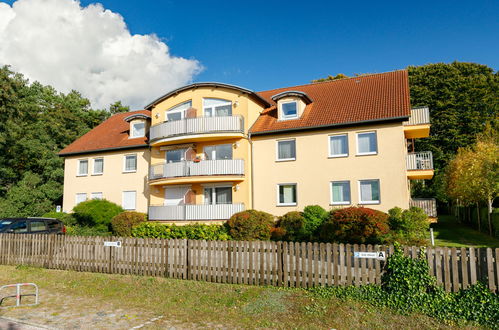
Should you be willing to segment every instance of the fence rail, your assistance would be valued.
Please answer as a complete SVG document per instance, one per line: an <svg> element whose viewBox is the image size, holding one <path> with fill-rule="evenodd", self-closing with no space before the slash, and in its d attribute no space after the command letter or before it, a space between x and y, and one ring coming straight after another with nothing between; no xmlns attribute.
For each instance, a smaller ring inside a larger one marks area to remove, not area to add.
<svg viewBox="0 0 499 330"><path fill-rule="evenodd" d="M164 122L150 127L150 141L184 135L197 134L224 132L230 132L243 133L244 128L243 121L243 117L238 115L232 116L199 117L191 118L186 118L179 120Z"/></svg>
<svg viewBox="0 0 499 330"><path fill-rule="evenodd" d="M149 206L149 220L183 220L187 221L194 220L227 220L234 214L244 210L244 203L236 203L232 204L193 204L157 206Z"/></svg>
<svg viewBox="0 0 499 330"><path fill-rule="evenodd" d="M192 176L223 175L244 175L244 159L222 159L220 160L203 160L198 162L190 161L184 161L173 163L169 163L151 166L150 169L149 179L152 180L162 178L187 177Z"/></svg>
<svg viewBox="0 0 499 330"><path fill-rule="evenodd" d="M429 170L433 169L433 161L432 152L430 151L426 151L422 152L408 153L406 158L406 162L407 170Z"/></svg>
<svg viewBox="0 0 499 330"><path fill-rule="evenodd" d="M412 207L418 207L424 210L428 217L437 217L437 210L436 199L432 198L414 198L409 200L409 206Z"/></svg>
<svg viewBox="0 0 499 330"><path fill-rule="evenodd" d="M88 237L61 236L55 235L28 235L0 234L0 265L31 265L54 269L155 276L215 282L292 287L306 287L330 285L350 285L379 284L381 280L383 261L372 259L362 259L354 258L354 252L369 252L386 251L387 255L393 254L393 246L382 246L321 243L268 242L260 241L210 241ZM448 291L457 291L484 280L492 291L497 291L499 284L499 249L455 248L427 248L426 255L430 268L430 274L436 277L436 282ZM418 247L404 247L404 253L415 258L419 252ZM121 248L104 246L104 241L122 241Z"/></svg>
<svg viewBox="0 0 499 330"><path fill-rule="evenodd" d="M415 108L411 110L411 115L408 121L405 121L403 124L407 126L425 124L429 124L430 122L430 117L429 108L427 107L422 107L418 108Z"/></svg>

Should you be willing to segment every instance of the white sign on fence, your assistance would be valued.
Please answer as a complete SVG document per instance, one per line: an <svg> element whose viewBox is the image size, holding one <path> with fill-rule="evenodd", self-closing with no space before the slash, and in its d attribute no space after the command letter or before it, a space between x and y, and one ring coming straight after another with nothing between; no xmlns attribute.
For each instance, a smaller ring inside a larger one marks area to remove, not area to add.
<svg viewBox="0 0 499 330"><path fill-rule="evenodd" d="M104 246L107 247L116 247L120 248L121 246L121 241L114 241L116 242L108 241L104 241Z"/></svg>
<svg viewBox="0 0 499 330"><path fill-rule="evenodd" d="M354 258L365 258L372 259L385 260L385 253L384 251L381 251L377 252L354 252Z"/></svg>

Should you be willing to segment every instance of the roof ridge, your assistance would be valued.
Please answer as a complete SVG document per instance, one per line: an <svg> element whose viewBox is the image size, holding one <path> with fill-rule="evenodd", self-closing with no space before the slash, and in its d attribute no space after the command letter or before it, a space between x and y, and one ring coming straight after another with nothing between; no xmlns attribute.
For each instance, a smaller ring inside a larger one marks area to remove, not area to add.
<svg viewBox="0 0 499 330"><path fill-rule="evenodd" d="M280 87L268 90L266 90L255 92L258 93L264 93L282 89L287 89L291 88L307 86L314 85L329 83L333 83L334 82L360 78L377 75L380 75L392 73L404 71L407 71L407 69L396 69L398 70L386 71L387 72L373 73L363 74L358 76L342 78L338 79L314 82L313 82L306 84L297 85L284 87Z"/></svg>

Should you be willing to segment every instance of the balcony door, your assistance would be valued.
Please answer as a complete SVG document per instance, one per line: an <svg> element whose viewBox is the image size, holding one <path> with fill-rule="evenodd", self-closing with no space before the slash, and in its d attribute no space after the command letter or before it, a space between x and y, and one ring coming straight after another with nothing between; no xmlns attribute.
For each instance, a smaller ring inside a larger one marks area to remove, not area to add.
<svg viewBox="0 0 499 330"><path fill-rule="evenodd" d="M187 110L191 108L192 106L191 100L180 104L171 108L166 111L166 117L167 121L177 121L185 118L187 113Z"/></svg>
<svg viewBox="0 0 499 330"><path fill-rule="evenodd" d="M167 206L183 205L186 204L186 199L190 190L190 186L178 186L176 187L169 187L165 188L165 194L164 205Z"/></svg>
<svg viewBox="0 0 499 330"><path fill-rule="evenodd" d="M220 144L222 145L208 146L204 147L204 151L206 160L215 160L232 159L233 155L232 150L232 144Z"/></svg>
<svg viewBox="0 0 499 330"><path fill-rule="evenodd" d="M203 104L204 116L207 117L232 116L232 105L231 101L220 99L206 98L203 100Z"/></svg>
<svg viewBox="0 0 499 330"><path fill-rule="evenodd" d="M232 186L220 186L218 187L204 187L204 204L208 205L217 204L232 204Z"/></svg>
<svg viewBox="0 0 499 330"><path fill-rule="evenodd" d="M178 163L186 160L186 155L187 149L175 149L171 150L167 150L166 153L166 163Z"/></svg>

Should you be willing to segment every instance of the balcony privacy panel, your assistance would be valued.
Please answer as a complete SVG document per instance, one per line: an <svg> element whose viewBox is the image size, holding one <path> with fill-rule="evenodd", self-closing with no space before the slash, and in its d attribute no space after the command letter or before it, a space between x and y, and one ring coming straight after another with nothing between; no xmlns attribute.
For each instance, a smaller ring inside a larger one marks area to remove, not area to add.
<svg viewBox="0 0 499 330"><path fill-rule="evenodd" d="M430 151L424 151L426 152L421 152L411 153L407 154L406 162L407 170L429 170L433 169L433 163L432 152Z"/></svg>
<svg viewBox="0 0 499 330"><path fill-rule="evenodd" d="M179 177L198 176L221 175L244 175L244 159L225 159L223 160L203 160L199 162L185 161L174 163L170 163L152 166L150 170L150 179L152 180L162 178L170 178Z"/></svg>
<svg viewBox="0 0 499 330"><path fill-rule="evenodd" d="M149 220L175 220L179 221L200 220L228 220L233 214L244 210L244 204L240 203L238 204L218 204L202 205L204 204L196 205L184 205L152 206L149 207Z"/></svg>

